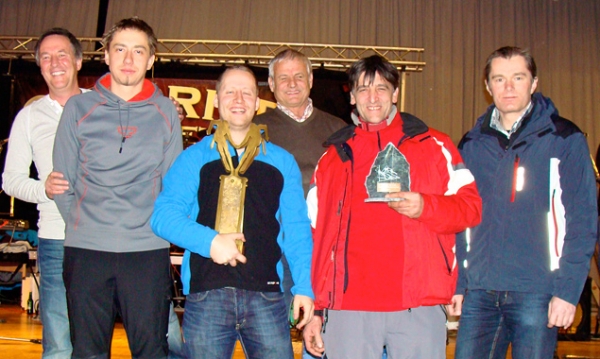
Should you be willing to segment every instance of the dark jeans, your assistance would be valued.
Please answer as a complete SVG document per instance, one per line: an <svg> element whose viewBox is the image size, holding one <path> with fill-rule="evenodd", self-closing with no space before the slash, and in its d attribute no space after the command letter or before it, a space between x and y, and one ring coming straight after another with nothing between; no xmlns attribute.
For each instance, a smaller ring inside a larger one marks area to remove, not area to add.
<svg viewBox="0 0 600 359"><path fill-rule="evenodd" d="M512 357L520 359L528 358L533 359L552 359L557 339L557 328L547 329L548 317L548 306L552 295L531 293L498 291L470 290L465 296L460 320L456 346L455 359L470 359L475 358L504 359L510 342L512 346Z"/></svg>
<svg viewBox="0 0 600 359"><path fill-rule="evenodd" d="M203 359L228 359L232 357L236 340L239 339L247 358L252 359L293 359L293 352L291 344L288 320L288 311L283 298L283 293L275 292L260 292L248 291L229 287L220 289L190 294L186 297L186 304L183 321L184 343L185 353L188 358Z"/></svg>
<svg viewBox="0 0 600 359"><path fill-rule="evenodd" d="M121 315L133 358L166 359L168 351L167 342L167 332L171 291L169 271L170 261L168 249L141 252L121 253L104 252L70 247L65 247L64 274L73 347L73 358L109 358L113 329L117 312Z"/></svg>

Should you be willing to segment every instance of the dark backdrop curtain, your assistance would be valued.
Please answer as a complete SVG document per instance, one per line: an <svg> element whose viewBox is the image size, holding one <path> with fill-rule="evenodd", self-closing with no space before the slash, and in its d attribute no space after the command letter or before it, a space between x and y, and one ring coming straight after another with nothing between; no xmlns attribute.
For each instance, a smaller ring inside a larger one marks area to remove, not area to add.
<svg viewBox="0 0 600 359"><path fill-rule="evenodd" d="M599 65L600 1L594 0L298 0L169 0L110 0L107 16L107 28L120 19L136 15L146 20L155 30L160 39L186 39L237 40L418 47L424 47L426 64L424 72L408 74L406 110L424 119L428 124L450 134L457 142L491 102L483 86L483 69L486 57L495 49L505 45L515 45L530 49L539 67L539 91L552 98L562 115L572 120L589 134L588 140L593 152L600 141L600 124L594 117L600 112ZM94 37L98 15L98 0L1 0L0 5L0 35L37 35L44 29L54 26L65 26L79 36Z"/></svg>

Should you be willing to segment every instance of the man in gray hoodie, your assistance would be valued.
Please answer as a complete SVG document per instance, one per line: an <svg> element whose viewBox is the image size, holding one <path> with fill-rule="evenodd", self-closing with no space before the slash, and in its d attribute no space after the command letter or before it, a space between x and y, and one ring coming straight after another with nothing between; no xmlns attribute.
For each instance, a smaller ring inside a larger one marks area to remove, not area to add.
<svg viewBox="0 0 600 359"><path fill-rule="evenodd" d="M169 99L163 96L158 88L145 78L146 71L152 67L157 40L152 30L143 20L133 18L120 21L104 37L105 57L110 73L100 78L92 91L70 99L65 106L57 132L53 155L54 170L62 173L70 188L65 193L55 196L55 201L66 224L64 274L73 344L73 358L108 357L116 312L122 316L133 358L167 358L167 328L171 290L168 243L154 235L149 225L155 199L161 189L163 176L182 149L182 137L177 111Z"/></svg>

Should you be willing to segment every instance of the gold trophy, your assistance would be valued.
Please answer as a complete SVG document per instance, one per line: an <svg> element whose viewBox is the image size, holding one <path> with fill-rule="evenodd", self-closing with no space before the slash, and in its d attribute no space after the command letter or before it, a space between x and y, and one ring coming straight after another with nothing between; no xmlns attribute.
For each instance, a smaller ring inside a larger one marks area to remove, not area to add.
<svg viewBox="0 0 600 359"><path fill-rule="evenodd" d="M262 125L251 124L249 131L244 140L239 144L235 144L231 139L228 123L222 120L212 122L214 123L207 130L208 135L212 131L213 125L216 125L212 146L216 144L225 169L229 174L220 176L220 185L216 218L215 228L220 234L229 233L243 233L243 227L245 192L247 187L248 179L239 175L244 174L260 151L261 143L263 147L263 153L266 153L265 145L263 141L263 136L260 131L264 129L264 140L268 141L268 138L266 126ZM234 168L230 153L228 143L232 145L236 150L245 149L237 167ZM236 240L236 245L241 254L244 252L244 242L240 240Z"/></svg>
<svg viewBox="0 0 600 359"><path fill-rule="evenodd" d="M217 212L215 228L219 233L243 233L243 222L245 194L248 178L237 176L236 174L220 175L220 185ZM239 251L243 254L244 242L240 240L236 239L236 244Z"/></svg>

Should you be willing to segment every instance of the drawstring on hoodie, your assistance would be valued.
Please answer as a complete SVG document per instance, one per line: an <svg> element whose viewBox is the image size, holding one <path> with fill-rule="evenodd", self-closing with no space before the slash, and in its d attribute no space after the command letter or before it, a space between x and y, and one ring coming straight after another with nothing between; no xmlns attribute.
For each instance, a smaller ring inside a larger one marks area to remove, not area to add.
<svg viewBox="0 0 600 359"><path fill-rule="evenodd" d="M125 129L123 126L121 116L121 103L122 102L118 101L118 105L119 121L122 138L121 144L120 145L119 154L122 153L123 146L126 139L126 131L128 130L130 117L129 107L127 107L127 117Z"/></svg>

